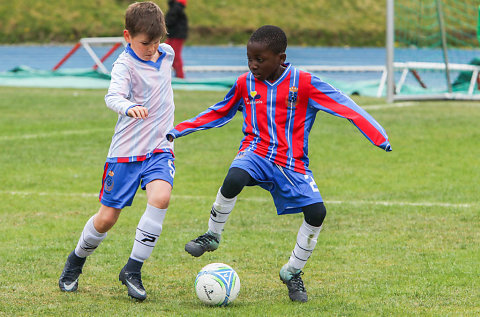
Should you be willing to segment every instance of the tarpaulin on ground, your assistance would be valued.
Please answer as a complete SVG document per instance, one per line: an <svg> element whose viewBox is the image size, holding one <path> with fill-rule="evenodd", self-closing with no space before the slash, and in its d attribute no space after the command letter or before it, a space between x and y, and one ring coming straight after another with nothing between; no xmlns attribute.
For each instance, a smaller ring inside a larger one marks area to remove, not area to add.
<svg viewBox="0 0 480 317"><path fill-rule="evenodd" d="M25 87L64 88L107 89L110 82L110 75L91 69L62 69L54 71L40 70L34 69L27 66L20 66L6 72L0 72L0 86ZM189 90L216 90L225 91L231 88L235 81L236 77L224 77L226 78L184 79L172 78L172 85L174 89ZM348 95L359 95L377 97L380 80L365 80L361 81L347 82L336 80L331 80L320 75L322 79ZM407 85L402 85L402 94L415 94L444 93L447 91L440 89L426 89L419 86ZM458 79L453 86L453 92L467 92L469 87L469 80L459 81ZM386 96L386 89L383 90L382 96ZM479 90L475 89L474 94L480 94Z"/></svg>

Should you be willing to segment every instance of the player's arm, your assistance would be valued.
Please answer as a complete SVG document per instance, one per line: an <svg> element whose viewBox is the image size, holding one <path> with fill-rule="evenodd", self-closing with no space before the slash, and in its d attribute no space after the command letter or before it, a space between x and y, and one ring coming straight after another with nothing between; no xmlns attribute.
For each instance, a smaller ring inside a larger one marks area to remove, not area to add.
<svg viewBox="0 0 480 317"><path fill-rule="evenodd" d="M112 70L110 83L107 95L105 96L105 100L107 107L121 115L141 119L145 119L148 115L148 110L144 107L129 100L128 100L131 90L131 77L128 68L124 65L116 62Z"/></svg>
<svg viewBox="0 0 480 317"><path fill-rule="evenodd" d="M360 107L350 98L345 94L319 79L318 77L312 76L310 89L309 104L315 108L339 117L347 119L356 126L371 143L387 151L388 152L392 150L386 133L382 126L369 114L365 110Z"/></svg>
<svg viewBox="0 0 480 317"><path fill-rule="evenodd" d="M184 121L176 125L167 135L167 139L172 142L174 138L177 138L201 130L220 127L230 122L235 115L242 101L238 87L236 83L227 94L224 100L215 104L193 118Z"/></svg>

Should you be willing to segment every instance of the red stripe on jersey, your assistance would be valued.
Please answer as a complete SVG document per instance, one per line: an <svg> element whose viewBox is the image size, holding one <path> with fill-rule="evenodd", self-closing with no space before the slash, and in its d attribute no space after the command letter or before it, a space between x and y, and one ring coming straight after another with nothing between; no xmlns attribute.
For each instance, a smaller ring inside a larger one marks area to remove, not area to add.
<svg viewBox="0 0 480 317"><path fill-rule="evenodd" d="M134 160L133 158L131 161L131 157L117 157L116 159L116 163L122 163L137 162L141 162L146 160L147 159L147 155L142 155L140 156L136 156ZM172 154L173 158L174 156L175 158L174 153L171 149L163 150L165 149L160 149L156 148L152 153L152 154L159 153L164 153L168 152ZM152 155L148 155L149 158Z"/></svg>
<svg viewBox="0 0 480 317"><path fill-rule="evenodd" d="M253 140L255 136L253 131L252 112L252 107L250 101L251 100L247 97L244 101L244 108L245 108L244 112L245 112L244 122L245 127L244 134L246 134L242 143L240 150L241 151L245 150L250 144ZM241 95L245 96L248 96L248 92ZM240 83L245 84L245 80Z"/></svg>
<svg viewBox="0 0 480 317"><path fill-rule="evenodd" d="M146 158L146 155L141 155L143 156L137 156L136 159L137 162L146 160L147 156Z"/></svg>
<svg viewBox="0 0 480 317"><path fill-rule="evenodd" d="M224 117L230 108L232 104L233 99L231 99L225 106L221 108L216 111L212 111L205 114L201 117L197 118L198 119L193 122L185 122L180 124L175 127L177 131L181 132L186 129L195 128L214 121Z"/></svg>
<svg viewBox="0 0 480 317"><path fill-rule="evenodd" d="M165 153L170 152L168 153L172 154L173 157L175 157L173 150L169 149L163 150L165 149L156 149L152 152L155 154L156 153Z"/></svg>
<svg viewBox="0 0 480 317"><path fill-rule="evenodd" d="M276 133L277 142L278 146L276 150L275 161L280 165L285 167L287 165L287 161L288 141L286 135L288 116L288 102L287 102L289 91L290 79L291 73L283 79L282 82L277 85L276 103L275 112Z"/></svg>
<svg viewBox="0 0 480 317"><path fill-rule="evenodd" d="M225 117L234 104L236 104L242 97L242 92L239 86L239 82L243 83L246 79L247 73L242 75L237 79L234 94L226 104L222 107L214 111L210 111L206 113L202 116L197 118L194 122L183 122L175 126L175 129L180 132L181 132L187 129L193 129Z"/></svg>
<svg viewBox="0 0 480 317"><path fill-rule="evenodd" d="M102 178L102 185L101 190L99 196L99 200L100 202L103 196L104 188L105 179L107 174L108 166L110 164L106 163L105 162L104 172Z"/></svg>
<svg viewBox="0 0 480 317"><path fill-rule="evenodd" d="M292 155L295 160L294 171L299 172L305 174L305 163L301 160L305 155L305 142L308 140L305 140L305 126L306 116L308 105L308 95L309 87L311 79L311 74L301 71L300 70L299 76L298 91L297 102L297 106L295 112L293 128L292 141Z"/></svg>
<svg viewBox="0 0 480 317"><path fill-rule="evenodd" d="M346 118L353 121L354 124L377 146L383 143L387 140L368 120L361 115L354 111L348 107L341 104L332 99L328 96L322 92L317 90L316 92L319 97L317 100L325 107Z"/></svg>
<svg viewBox="0 0 480 317"><path fill-rule="evenodd" d="M245 130L244 132L246 135L243 140L239 151L242 151L248 148L251 144L255 137L255 134L253 133L252 116L252 109L251 104L247 103L246 103L244 107L245 107L245 114L246 112L245 119Z"/></svg>
<svg viewBox="0 0 480 317"><path fill-rule="evenodd" d="M268 95L268 87L262 82L256 79L255 80L255 90L258 96L260 94L260 98L255 100L255 109L256 107L255 116L255 123L259 134L260 140L257 144L254 152L263 157L266 157L270 143L270 135L269 131L268 122L267 106L270 99Z"/></svg>

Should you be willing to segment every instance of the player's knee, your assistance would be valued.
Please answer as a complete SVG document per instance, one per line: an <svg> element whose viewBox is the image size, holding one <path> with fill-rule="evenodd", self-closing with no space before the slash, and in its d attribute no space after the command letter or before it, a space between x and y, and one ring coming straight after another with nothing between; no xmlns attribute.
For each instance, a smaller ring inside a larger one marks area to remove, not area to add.
<svg viewBox="0 0 480 317"><path fill-rule="evenodd" d="M160 209L167 209L169 205L170 197L170 193L161 193L154 196L155 197L150 197L148 200L148 204L150 204L150 205Z"/></svg>
<svg viewBox="0 0 480 317"><path fill-rule="evenodd" d="M304 214L304 218L307 223L312 226L316 227L320 227L323 223L324 220L326 216L326 209L322 201L321 203L317 203L303 207L302 206L302 210Z"/></svg>
<svg viewBox="0 0 480 317"><path fill-rule="evenodd" d="M118 217L112 214L98 213L95 217L94 222L94 226L96 230L100 233L102 233L106 232L112 228L115 224L118 218Z"/></svg>
<svg viewBox="0 0 480 317"><path fill-rule="evenodd" d="M232 198L237 196L242 190L251 180L251 176L247 172L242 169L233 167L229 170L221 188L222 195L226 198Z"/></svg>

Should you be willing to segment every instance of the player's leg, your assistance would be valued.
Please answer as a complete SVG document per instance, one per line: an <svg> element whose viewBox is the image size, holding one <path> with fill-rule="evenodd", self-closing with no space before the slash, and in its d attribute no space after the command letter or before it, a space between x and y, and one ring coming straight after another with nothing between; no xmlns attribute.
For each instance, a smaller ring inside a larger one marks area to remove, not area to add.
<svg viewBox="0 0 480 317"><path fill-rule="evenodd" d="M306 291L301 276L303 273L302 271L313 251L317 243L318 236L322 228L322 224L326 214L324 203L320 202L305 206L301 208L304 214L304 220L298 232L295 246L287 263L282 268L280 272L280 279L286 284L289 291L289 297L294 301L306 302L308 300Z"/></svg>
<svg viewBox="0 0 480 317"><path fill-rule="evenodd" d="M204 234L186 244L185 249L190 255L197 257L201 256L205 252L213 251L218 248L222 232L230 214L234 207L238 195L245 186L255 184L255 180L251 177L249 173L243 169L235 167L229 169L222 186L219 190L211 210L208 225L208 231Z"/></svg>
<svg viewBox="0 0 480 317"><path fill-rule="evenodd" d="M82 269L87 257L94 252L94 251L105 238L108 232L117 221L123 207L131 205L140 181L136 171L140 169L141 163L134 162L132 163L105 163L104 172L102 179L102 187L99 195L101 206L96 214L88 220L83 230L75 250L71 252L67 260L59 281L60 290L70 292L75 291L78 287L78 277L82 273Z"/></svg>
<svg viewBox="0 0 480 317"><path fill-rule="evenodd" d="M183 47L184 39L173 38L169 38L165 43L171 46L172 46L173 50L174 50L175 54L174 60L172 66L175 72L175 76L179 78L184 78L183 65L182 55L181 55Z"/></svg>
<svg viewBox="0 0 480 317"><path fill-rule="evenodd" d="M127 286L128 295L139 300L144 300L147 295L141 279L141 271L144 261L149 258L153 250L162 231L164 218L166 214L170 199L175 171L174 158L171 153L157 153L142 163L141 174L141 189L146 190L147 198L147 206L137 226L136 232L131 254L126 264L122 269L119 275L119 279L123 284Z"/></svg>
<svg viewBox="0 0 480 317"><path fill-rule="evenodd" d="M154 180L146 185L147 199L147 207L138 224L132 251L127 263L120 272L119 279L123 284L127 286L128 294L135 299L142 300L146 299L146 292L141 279L141 271L143 264L150 256L162 231L163 223L167 210L170 198L172 187L168 182L161 180Z"/></svg>
<svg viewBox="0 0 480 317"><path fill-rule="evenodd" d="M322 228L322 224L326 214L326 209L323 203L320 202L302 207L302 209L304 216L304 220L298 232L296 244L287 264L290 269L297 271L303 269L308 259L311 255L316 245L318 236Z"/></svg>
<svg viewBox="0 0 480 317"><path fill-rule="evenodd" d="M107 231L116 223L121 210L106 206L102 204L97 214L96 214L89 219L84 227L76 247L69 255L59 280L59 286L62 291L72 292L77 290L78 286L78 279L82 271L83 266L86 260L87 256L91 255L107 235Z"/></svg>
<svg viewBox="0 0 480 317"><path fill-rule="evenodd" d="M275 184L271 191L277 210L277 214L296 213L304 212L304 220L298 232L295 246L290 256L289 260L281 269L279 274L282 281L288 288L289 296L292 301L305 302L309 299L301 277L303 269L316 244L318 235L326 213L325 207L321 196L312 175L311 171L307 170L305 174L300 173L275 165L273 180Z"/></svg>
<svg viewBox="0 0 480 317"><path fill-rule="evenodd" d="M175 56L174 61L172 66L174 67L176 73L176 77L181 78L185 78L185 76L183 68L183 60L182 55L183 45L185 41L184 39L177 39L176 47L175 52Z"/></svg>

